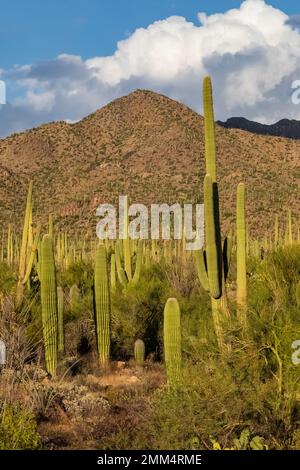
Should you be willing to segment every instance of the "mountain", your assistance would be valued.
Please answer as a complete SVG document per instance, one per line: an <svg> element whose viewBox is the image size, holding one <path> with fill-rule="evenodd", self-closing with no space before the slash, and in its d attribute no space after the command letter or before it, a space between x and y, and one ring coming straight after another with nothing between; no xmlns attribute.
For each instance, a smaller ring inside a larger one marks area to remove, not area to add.
<svg viewBox="0 0 300 470"><path fill-rule="evenodd" d="M294 139L300 139L300 121L296 120L283 119L274 124L270 125L263 124L248 120L242 117L234 117L229 119L225 122L220 121L216 122L223 127L230 129L239 129L243 130L257 134L274 136L283 137Z"/></svg>
<svg viewBox="0 0 300 470"><path fill-rule="evenodd" d="M128 194L131 202L149 204L153 203L202 202L202 186L205 173L204 154L204 133L203 118L186 106L161 95L148 91L139 90L116 100L75 124L60 122L50 123L0 140L0 218L3 228L10 222L21 225L28 181L34 180L35 219L46 223L49 212L54 213L57 224L62 228L83 233L94 232L97 223L96 208L101 203L117 203L119 195ZM246 183L249 226L252 232L263 234L266 229L271 229L275 212L282 214L282 221L285 216L284 210L290 208L299 217L300 141L259 135L239 130L216 127L219 185L225 229L235 221L236 186L241 180Z"/></svg>

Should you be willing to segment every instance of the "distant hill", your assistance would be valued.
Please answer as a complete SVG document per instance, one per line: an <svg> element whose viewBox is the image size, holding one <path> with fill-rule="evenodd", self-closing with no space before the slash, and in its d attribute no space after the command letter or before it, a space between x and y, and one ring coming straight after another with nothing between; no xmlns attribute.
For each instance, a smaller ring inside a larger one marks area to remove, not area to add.
<svg viewBox="0 0 300 470"><path fill-rule="evenodd" d="M146 203L202 202L202 189L205 172L203 118L186 106L154 92L139 90L116 100L77 123L55 122L0 140L0 222L4 229L10 221L21 226L28 181L34 179L34 217L45 223L50 212L54 213L60 227L82 233L95 232L97 220L95 214L98 203L116 203L119 195L129 194L131 202ZM218 175L220 183L221 207L226 227L235 222L236 187L239 181L245 181L247 189L247 211L251 232L263 234L266 229L272 230L274 213L282 213L282 221L285 216L284 209L291 208L296 215L300 213L299 194L300 172L300 141L254 134L240 130L217 126L216 133L218 156Z"/></svg>
<svg viewBox="0 0 300 470"><path fill-rule="evenodd" d="M234 117L227 120L226 122L218 121L218 124L225 128L232 129L239 129L243 130L257 134L274 136L283 137L294 139L300 139L300 121L296 120L283 119L272 125L267 125L248 120L242 117Z"/></svg>

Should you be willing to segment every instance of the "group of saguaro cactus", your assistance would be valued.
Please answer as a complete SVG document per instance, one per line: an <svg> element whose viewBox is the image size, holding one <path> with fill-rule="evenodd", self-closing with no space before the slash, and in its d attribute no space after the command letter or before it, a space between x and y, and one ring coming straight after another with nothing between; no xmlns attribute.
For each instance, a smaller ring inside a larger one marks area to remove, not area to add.
<svg viewBox="0 0 300 470"><path fill-rule="evenodd" d="M100 367L107 367L110 359L111 323L111 294L120 286L124 289L138 284L143 264L148 268L152 262L176 263L188 266L187 260L189 255L185 248L185 237L181 240L166 241L152 240L148 243L130 239L128 210L126 198L123 232L123 237L116 242L108 241L98 243L94 240L89 240L87 233L82 240L78 235L72 238L65 232L54 233L53 215L49 216L47 232L41 239L42 225L32 226L32 182L30 182L28 192L21 240L19 240L12 223L2 232L1 253L1 262L5 259L11 267L18 262L18 282L16 294L16 305L21 306L26 284L29 288L33 272L37 273L40 284L43 334L46 368L53 377L57 372L58 353L64 352L64 293L62 287L57 287L56 276L56 265L62 272L78 261L90 262L94 260L94 306L95 328ZM251 240L247 231L245 203L246 192L244 183L238 183L236 198L236 230L235 237L230 233L222 237L217 171L215 129L211 77L205 77L203 84L206 172L203 184L205 231L205 245L201 250L194 252L195 263L200 284L210 296L212 317L218 345L220 352L228 351L229 346L225 334L232 315L228 305L227 294L228 277L233 248L233 240L236 239L236 309L242 332L247 325L247 258L249 254L259 257L261 252L300 241L300 229L296 235L291 210L288 211L283 231L280 226L278 215L275 219L274 233L266 235L263 241ZM182 365L180 311L179 304L175 298L169 298L165 305L163 330L164 346L164 356L169 386L174 386L180 382ZM137 366L143 366L145 358L145 344L142 339L137 339L134 344L134 358ZM80 303L80 291L74 283L69 293L71 311L76 311ZM300 304L300 288L297 284L296 297Z"/></svg>

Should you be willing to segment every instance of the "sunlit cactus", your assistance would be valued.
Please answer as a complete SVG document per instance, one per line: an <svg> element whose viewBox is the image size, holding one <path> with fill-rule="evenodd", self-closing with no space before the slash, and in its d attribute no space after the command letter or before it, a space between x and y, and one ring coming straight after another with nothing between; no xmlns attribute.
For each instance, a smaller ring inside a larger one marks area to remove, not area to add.
<svg viewBox="0 0 300 470"><path fill-rule="evenodd" d="M45 354L46 369L52 376L56 376L57 360L57 349L58 325L57 302L57 294L56 277L52 238L48 235L44 235L41 245L41 277L40 275L41 291L42 319L43 331L43 335Z"/></svg>
<svg viewBox="0 0 300 470"><path fill-rule="evenodd" d="M164 357L166 368L168 384L172 386L177 384L180 380L181 376L182 357L181 348L181 331L180 308L177 299L173 298L169 298L166 303L164 311Z"/></svg>
<svg viewBox="0 0 300 470"><path fill-rule="evenodd" d="M60 287L57 287L57 298L58 318L58 352L63 352L64 350L64 293L62 287L58 286Z"/></svg>
<svg viewBox="0 0 300 470"><path fill-rule="evenodd" d="M145 346L144 342L140 339L138 339L135 341L134 348L134 352L135 362L137 366L142 367L144 363L145 357Z"/></svg>
<svg viewBox="0 0 300 470"><path fill-rule="evenodd" d="M16 294L16 303L18 307L21 305L23 297L24 289L23 280L25 275L26 269L26 262L28 243L28 238L30 223L32 220L32 196L33 184L31 181L29 184L27 198L23 228L21 246L19 260L19 265L18 282Z"/></svg>
<svg viewBox="0 0 300 470"><path fill-rule="evenodd" d="M245 310L247 306L247 283L246 260L246 232L245 209L245 185L242 183L240 183L237 188L237 199L236 214L237 248L237 292L236 297L238 309L239 316L242 323L244 324L246 320L245 314Z"/></svg>
<svg viewBox="0 0 300 470"><path fill-rule="evenodd" d="M99 360L100 366L107 367L110 356L110 297L107 267L107 255L105 246L103 243L99 243L96 254L94 277L94 297L95 313L96 331Z"/></svg>

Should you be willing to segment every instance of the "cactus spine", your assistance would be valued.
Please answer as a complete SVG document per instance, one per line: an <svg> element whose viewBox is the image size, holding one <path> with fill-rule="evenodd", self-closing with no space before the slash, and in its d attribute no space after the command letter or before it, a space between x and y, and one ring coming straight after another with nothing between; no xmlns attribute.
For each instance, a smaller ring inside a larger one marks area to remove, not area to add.
<svg viewBox="0 0 300 470"><path fill-rule="evenodd" d="M134 352L135 362L137 366L142 367L144 363L145 357L145 346L144 342L140 339L139 339L135 341L134 348Z"/></svg>
<svg viewBox="0 0 300 470"><path fill-rule="evenodd" d="M245 210L245 185L242 183L240 183L237 188L236 224L237 234L237 295L236 300L237 298L238 313L242 324L245 324L246 319L245 315L245 311L247 306L247 284L246 261L246 233Z"/></svg>
<svg viewBox="0 0 300 470"><path fill-rule="evenodd" d="M167 374L168 384L172 386L176 384L180 380L181 374L181 363L182 359L181 354L181 336L180 313L179 305L177 299L173 298L169 298L166 303L164 311L164 356Z"/></svg>
<svg viewBox="0 0 300 470"><path fill-rule="evenodd" d="M107 268L107 257L105 245L100 242L97 248L96 255L94 278L94 299L95 311L96 331L98 352L100 365L103 367L107 367L110 355L110 298Z"/></svg>
<svg viewBox="0 0 300 470"><path fill-rule="evenodd" d="M25 275L23 280L23 284L24 284L29 280L33 266L37 251L40 238L41 228L41 224L38 224L35 236L31 249L29 257Z"/></svg>
<svg viewBox="0 0 300 470"><path fill-rule="evenodd" d="M41 246L41 275L40 279L41 283L41 294L42 316L43 333L45 353L46 369L52 376L56 376L57 360L57 335L58 331L57 310L57 292L55 266L53 249L52 238L48 235L44 235Z"/></svg>

